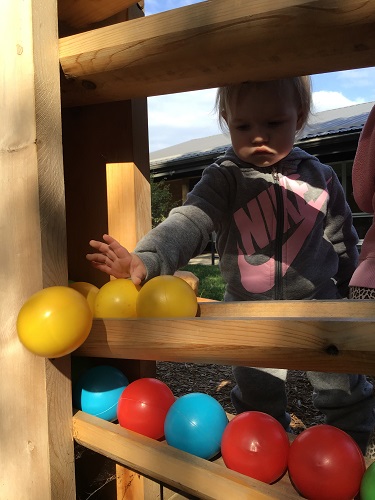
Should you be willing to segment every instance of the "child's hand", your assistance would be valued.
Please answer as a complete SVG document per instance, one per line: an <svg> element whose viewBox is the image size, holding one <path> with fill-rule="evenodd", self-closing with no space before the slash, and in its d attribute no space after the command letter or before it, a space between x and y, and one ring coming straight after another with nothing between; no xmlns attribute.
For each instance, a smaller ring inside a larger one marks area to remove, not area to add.
<svg viewBox="0 0 375 500"><path fill-rule="evenodd" d="M92 240L88 243L99 253L87 254L86 257L96 269L118 278L128 278L130 277L134 284L138 285L145 279L147 271L141 259L137 256L131 253L112 237L104 233L103 238L104 242Z"/></svg>

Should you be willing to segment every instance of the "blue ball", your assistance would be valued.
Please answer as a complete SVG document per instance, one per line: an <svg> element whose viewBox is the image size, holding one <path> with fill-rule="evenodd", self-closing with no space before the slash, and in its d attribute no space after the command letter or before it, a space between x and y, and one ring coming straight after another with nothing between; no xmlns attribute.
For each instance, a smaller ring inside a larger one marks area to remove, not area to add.
<svg viewBox="0 0 375 500"><path fill-rule="evenodd" d="M114 367L105 365L101 365L88 369L77 381L73 387L73 403L74 407L90 414L108 421L113 421L117 419L117 407L119 399L124 389L128 386L129 382L126 376L118 369Z"/></svg>
<svg viewBox="0 0 375 500"><path fill-rule="evenodd" d="M169 445L199 457L206 459L210 459L220 452L221 442L222 436L225 428L228 423L228 419L223 408L217 400L207 394L199 393L191 393L181 397L174 402L167 414L164 427L166 441Z"/></svg>

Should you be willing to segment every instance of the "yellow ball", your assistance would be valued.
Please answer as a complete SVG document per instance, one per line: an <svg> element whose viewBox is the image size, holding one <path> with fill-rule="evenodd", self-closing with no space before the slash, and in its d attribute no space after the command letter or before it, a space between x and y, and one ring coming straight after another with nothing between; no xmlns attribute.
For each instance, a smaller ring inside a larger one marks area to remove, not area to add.
<svg viewBox="0 0 375 500"><path fill-rule="evenodd" d="M130 279L120 279L112 280L102 286L96 296L94 308L94 317L99 318L136 318L136 301L140 287L135 285Z"/></svg>
<svg viewBox="0 0 375 500"><path fill-rule="evenodd" d="M167 275L163 275L154 278L147 282L141 289L138 295L137 302L137 313L138 317L195 317L197 312L197 299L195 294L191 287L183 280L179 277Z"/></svg>
<svg viewBox="0 0 375 500"><path fill-rule="evenodd" d="M71 288L63 286L53 286L44 289L34 294L24 303L19 312L17 320L17 330L20 341L30 351L40 356L51 358L61 357L70 353L78 348L86 339L90 332L92 324L92 313L86 299L78 292Z"/></svg>
<svg viewBox="0 0 375 500"><path fill-rule="evenodd" d="M76 290L82 294L86 299L87 300L91 310L94 315L94 305L96 296L99 291L98 287L90 283L86 282L73 282L69 284L69 288L70 287Z"/></svg>

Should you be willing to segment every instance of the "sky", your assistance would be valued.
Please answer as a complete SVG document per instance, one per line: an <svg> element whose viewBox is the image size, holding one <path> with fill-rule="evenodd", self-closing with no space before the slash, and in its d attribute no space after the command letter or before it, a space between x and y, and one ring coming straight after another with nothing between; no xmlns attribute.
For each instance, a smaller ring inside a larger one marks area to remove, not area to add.
<svg viewBox="0 0 375 500"><path fill-rule="evenodd" d="M216 89L208 89L204 90L152 97L148 98L149 141L151 153L167 147L197 138L205 137L221 133L218 124L216 115L213 110L215 101ZM313 108L315 112L349 106L365 102L375 101L375 67L316 75L312 75L313 97ZM145 14L150 15L200 2L202 0L145 0Z"/></svg>

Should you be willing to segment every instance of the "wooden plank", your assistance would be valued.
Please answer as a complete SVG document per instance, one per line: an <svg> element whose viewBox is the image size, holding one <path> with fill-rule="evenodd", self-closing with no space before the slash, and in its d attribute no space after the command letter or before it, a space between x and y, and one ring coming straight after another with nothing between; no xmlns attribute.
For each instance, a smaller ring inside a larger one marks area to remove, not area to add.
<svg viewBox="0 0 375 500"><path fill-rule="evenodd" d="M0 338L0 440L1 444L0 471L1 499L32 499L75 498L75 488L73 444L71 429L71 398L69 378L69 356L54 364L25 350L18 340L16 329L16 320L20 307L29 296L44 287L67 283L66 244L61 138L60 95L56 2L39 0L5 0L0 3L0 30L2 37L0 52L1 92L0 153L1 229L6 245L2 245L0 252L3 264L0 276L3 292L0 308L1 327Z"/></svg>
<svg viewBox="0 0 375 500"><path fill-rule="evenodd" d="M271 317L275 318L279 317L300 318L321 318L325 319L336 318L362 318L375 319L375 305L373 301L369 300L343 300L339 301L325 300L300 300L290 301L287 300L283 301L263 301L241 302L219 302L199 303L199 311L198 315L202 317L232 317L236 318L247 317Z"/></svg>
<svg viewBox="0 0 375 500"><path fill-rule="evenodd" d="M106 19L120 12L137 3L137 0L95 0L95 3L91 0L59 0L58 5L58 13L59 21L62 21L75 28L80 28Z"/></svg>
<svg viewBox="0 0 375 500"><path fill-rule="evenodd" d="M151 203L150 184L148 179L140 171L134 163L126 163L120 164L107 164L106 170L107 188L108 224L108 229L109 233L124 245L129 251L133 251L137 243L151 228Z"/></svg>
<svg viewBox="0 0 375 500"><path fill-rule="evenodd" d="M74 438L78 443L104 455L144 475L152 477L159 481L185 491L202 499L226 500L230 498L259 500L282 499L295 499L300 498L289 484L277 483L271 486L228 469L216 463L199 458L169 446L165 443L148 438L82 412L77 412L73 419Z"/></svg>
<svg viewBox="0 0 375 500"><path fill-rule="evenodd" d="M72 403L71 380L71 360L69 355L64 357L51 360L45 360L46 366L46 384L48 411L48 427L43 430L49 434L49 457L51 472L50 481L51 479L51 500L60 499L68 500L76 498L75 481L75 465L74 450L72 434ZM38 488L35 500L41 499ZM29 415L35 411L33 406L31 411L29 407ZM30 476L29 481L35 482L35 478ZM32 500L33 496L28 496L26 500ZM34 399L30 405L35 405ZM17 420L19 417L19 413L17 413Z"/></svg>
<svg viewBox="0 0 375 500"><path fill-rule="evenodd" d="M298 318L278 317L258 318L213 318L204 317L187 319L145 319L123 320L115 319L95 320L88 340L75 352L79 355L137 359L241 365L323 371L375 374L375 339L373 335L375 324L374 318L370 319Z"/></svg>
<svg viewBox="0 0 375 500"><path fill-rule="evenodd" d="M375 0L277 0L238 0L235 4L223 1L205 2L60 39L60 62L67 79L62 88L63 106L118 100L131 97L155 95L210 88L248 80L262 80L372 66L375 59Z"/></svg>

